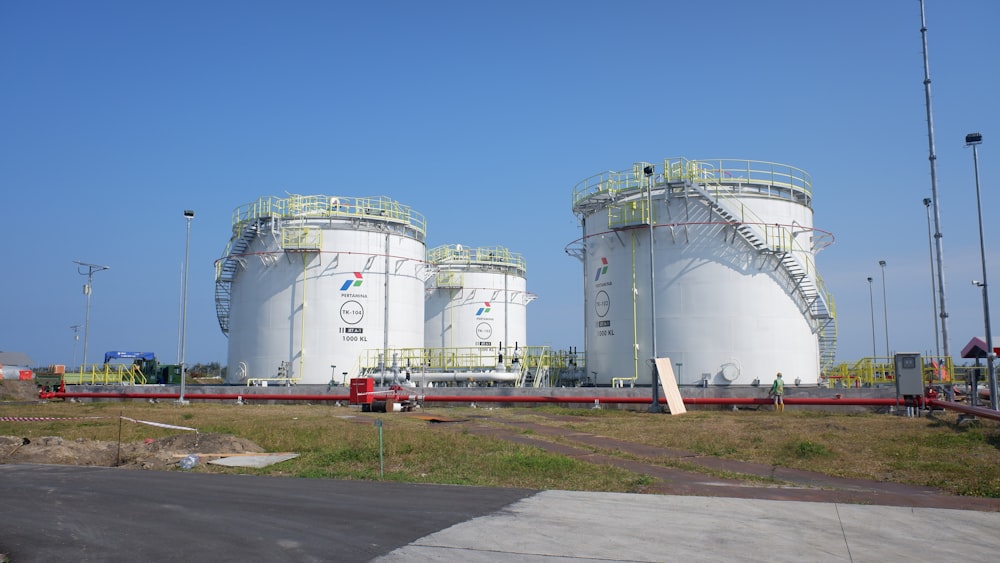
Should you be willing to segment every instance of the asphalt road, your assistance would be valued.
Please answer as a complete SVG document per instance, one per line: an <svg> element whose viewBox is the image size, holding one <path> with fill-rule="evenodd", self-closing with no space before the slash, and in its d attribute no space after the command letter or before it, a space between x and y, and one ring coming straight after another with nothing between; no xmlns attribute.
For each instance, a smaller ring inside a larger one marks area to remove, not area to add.
<svg viewBox="0 0 1000 563"><path fill-rule="evenodd" d="M66 561L83 562L192 561L368 561L424 536L463 521L492 512L534 493L529 490L247 476L47 465L0 465L0 554L7 554L13 563Z"/></svg>

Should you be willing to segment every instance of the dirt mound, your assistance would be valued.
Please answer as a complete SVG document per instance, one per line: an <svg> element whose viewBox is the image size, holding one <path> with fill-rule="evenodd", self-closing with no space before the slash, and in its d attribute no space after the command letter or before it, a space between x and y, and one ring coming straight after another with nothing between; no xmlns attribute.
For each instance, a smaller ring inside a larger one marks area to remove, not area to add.
<svg viewBox="0 0 1000 563"><path fill-rule="evenodd" d="M35 381L7 380L0 379L0 401L29 401L38 400L38 389Z"/></svg>
<svg viewBox="0 0 1000 563"><path fill-rule="evenodd" d="M218 458L228 454L259 453L265 451L249 440L223 434L208 434L188 433L155 440L149 439L142 442L122 443L79 439L70 441L54 436L31 439L0 435L0 463L32 463L95 466L115 466L136 469L169 469L176 466L181 458L189 454L198 454L204 458Z"/></svg>

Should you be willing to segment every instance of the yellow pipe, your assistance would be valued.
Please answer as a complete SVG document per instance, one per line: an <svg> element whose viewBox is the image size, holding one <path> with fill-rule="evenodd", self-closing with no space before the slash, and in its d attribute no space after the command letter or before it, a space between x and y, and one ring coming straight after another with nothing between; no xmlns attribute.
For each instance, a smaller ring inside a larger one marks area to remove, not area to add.
<svg viewBox="0 0 1000 563"><path fill-rule="evenodd" d="M634 381L638 379L638 367L639 363L638 354L638 344L637 340L638 336L637 323L637 291L635 255L636 251L636 240L634 229L631 234L632 288L632 302L633 324L633 374L632 378Z"/></svg>
<svg viewBox="0 0 1000 563"><path fill-rule="evenodd" d="M307 261L308 253L303 252L303 278L302 283L303 287L302 292L302 308L300 316L301 323L300 330L300 365L298 377L297 379L301 379L304 375L304 361L305 321L306 302L307 268Z"/></svg>

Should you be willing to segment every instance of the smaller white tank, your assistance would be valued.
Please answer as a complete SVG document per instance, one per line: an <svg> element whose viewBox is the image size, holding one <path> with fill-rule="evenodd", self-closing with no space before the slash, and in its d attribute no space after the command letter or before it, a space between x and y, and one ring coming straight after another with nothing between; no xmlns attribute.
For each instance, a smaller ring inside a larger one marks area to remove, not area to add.
<svg viewBox="0 0 1000 563"><path fill-rule="evenodd" d="M515 346L525 346L527 338L526 305L536 297L526 291L526 266L522 255L501 247L482 247L472 248L457 244L440 246L428 251L426 260L438 271L425 282L425 315L424 338L426 348L493 348L502 353L506 351L513 353Z"/></svg>

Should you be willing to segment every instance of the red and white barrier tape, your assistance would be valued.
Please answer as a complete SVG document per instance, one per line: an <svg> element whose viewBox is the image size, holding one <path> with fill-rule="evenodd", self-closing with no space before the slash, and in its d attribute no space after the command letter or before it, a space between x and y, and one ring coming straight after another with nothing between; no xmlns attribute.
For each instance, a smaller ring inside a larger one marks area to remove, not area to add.
<svg viewBox="0 0 1000 563"><path fill-rule="evenodd" d="M140 420L122 416L120 417L112 417L94 416L92 417L0 417L0 422L42 422L53 421L76 420L105 419L120 418L135 423L148 425L163 428L199 432L195 428L173 425L162 423Z"/></svg>
<svg viewBox="0 0 1000 563"><path fill-rule="evenodd" d="M95 417L0 417L0 422L34 422L49 421L72 420L99 419L115 418L111 417L93 416Z"/></svg>
<svg viewBox="0 0 1000 563"><path fill-rule="evenodd" d="M199 431L197 429L186 427L148 421L139 420L126 417L122 416L121 419L129 421L135 423L144 424L162 428L192 431L197 433Z"/></svg>

